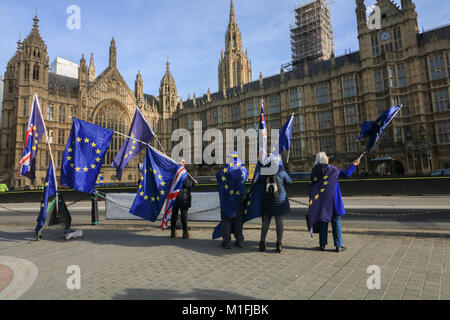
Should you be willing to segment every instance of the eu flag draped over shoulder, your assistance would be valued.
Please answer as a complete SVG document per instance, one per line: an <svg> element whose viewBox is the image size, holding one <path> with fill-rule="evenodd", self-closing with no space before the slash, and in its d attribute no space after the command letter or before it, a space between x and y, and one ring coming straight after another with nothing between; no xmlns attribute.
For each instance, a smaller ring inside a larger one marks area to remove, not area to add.
<svg viewBox="0 0 450 320"><path fill-rule="evenodd" d="M173 205L187 175L187 173L183 166L168 158L149 146L146 146L146 153L144 167L141 173L140 182L136 196L130 211L130 213L150 221L155 222L163 207L164 209L164 216L161 226L167 226L167 222L172 210Z"/></svg>
<svg viewBox="0 0 450 320"><path fill-rule="evenodd" d="M333 212L336 188L338 181L340 171L335 166L327 164L318 164L313 168L310 179L309 194L308 221L308 228L312 238L313 234L313 228L314 224L320 221L329 222L331 221Z"/></svg>
<svg viewBox="0 0 450 320"><path fill-rule="evenodd" d="M115 157L112 163L112 167L116 168L116 178L121 181L122 172L125 167L132 159L136 155L143 149L145 145L133 139L127 137L124 143ZM134 115L130 130L128 135L141 141L145 143L149 143L155 135L149 125L140 111L138 107L136 107L136 111Z"/></svg>
<svg viewBox="0 0 450 320"><path fill-rule="evenodd" d="M362 125L361 136L357 139L360 140L364 138L368 138L368 142L365 148L367 152L375 146L382 134L382 133L386 128L390 122L392 120L402 107L403 106L396 106L388 109L375 121L364 121Z"/></svg>
<svg viewBox="0 0 450 320"><path fill-rule="evenodd" d="M236 216L236 212L238 208L240 198L244 191L245 184L248 174L247 169L239 158L237 153L235 151L232 155L233 158L231 162L226 164L225 167L216 174L216 178L218 183L220 202L222 214L227 217L232 218Z"/></svg>
<svg viewBox="0 0 450 320"><path fill-rule="evenodd" d="M37 152L38 143L43 136L45 132L45 127L40 109L40 106L37 94L34 94L32 107L30 116L25 137L24 149L22 157L20 161L20 165L19 176L25 176L33 180L35 179L35 159Z"/></svg>
<svg viewBox="0 0 450 320"><path fill-rule="evenodd" d="M102 165L114 131L96 125L79 119L73 118L73 124L63 157L61 172L61 184L82 192L90 193L94 192L96 180Z"/></svg>
<svg viewBox="0 0 450 320"><path fill-rule="evenodd" d="M54 171L53 167L53 163L51 160L44 183L42 197L41 202L41 206L39 215L37 219L37 224L35 230L37 234L43 226L47 216L48 202L50 197L54 196L56 193L56 187Z"/></svg>

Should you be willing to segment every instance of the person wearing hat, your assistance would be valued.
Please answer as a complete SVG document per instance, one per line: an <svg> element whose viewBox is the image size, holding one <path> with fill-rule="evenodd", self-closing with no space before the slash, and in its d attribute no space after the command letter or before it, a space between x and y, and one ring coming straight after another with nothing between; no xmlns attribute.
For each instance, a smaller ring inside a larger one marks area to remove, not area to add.
<svg viewBox="0 0 450 320"><path fill-rule="evenodd" d="M189 174L184 180L183 185L178 194L175 201L172 212L171 219L171 238L176 238L176 227L178 215L179 210L181 213L181 221L183 230L183 234L182 238L185 239L189 238L189 235L187 221L187 214L188 210L191 206L191 188L198 182L192 178ZM180 161L180 165L184 167L185 163L184 159Z"/></svg>

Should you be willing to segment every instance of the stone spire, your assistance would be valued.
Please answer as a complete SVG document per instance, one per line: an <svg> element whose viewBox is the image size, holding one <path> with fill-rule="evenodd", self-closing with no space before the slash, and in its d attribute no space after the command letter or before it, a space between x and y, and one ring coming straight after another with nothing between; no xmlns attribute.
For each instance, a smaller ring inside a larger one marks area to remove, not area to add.
<svg viewBox="0 0 450 320"><path fill-rule="evenodd" d="M23 43L27 45L28 46L39 47L43 48L46 47L46 46L40 34L39 29L39 20L37 16L37 11L33 20L33 27L31 31L27 37L25 38Z"/></svg>
<svg viewBox="0 0 450 320"><path fill-rule="evenodd" d="M230 24L233 21L235 24L236 20L234 9L233 0L231 0L230 5Z"/></svg>
<svg viewBox="0 0 450 320"><path fill-rule="evenodd" d="M166 65L166 71L161 81L160 88L160 98L161 106L163 110L171 110L176 109L177 103L177 93L176 84L170 70L170 64L168 59Z"/></svg>
<svg viewBox="0 0 450 320"><path fill-rule="evenodd" d="M109 67L117 68L117 53L115 41L113 36L111 43L109 51Z"/></svg>
<svg viewBox="0 0 450 320"><path fill-rule="evenodd" d="M88 78L90 82L93 82L95 80L96 76L96 69L95 69L93 53L91 53L89 69L88 70Z"/></svg>
<svg viewBox="0 0 450 320"><path fill-rule="evenodd" d="M225 83L225 88L231 88L239 86L243 82L244 84L250 82L251 68L249 65L249 60L242 47L242 36L236 21L236 18L234 8L233 1L231 0L230 5L230 17L228 27L225 36L225 53L222 49L218 70L218 86L219 90L222 90L222 83Z"/></svg>
<svg viewBox="0 0 450 320"><path fill-rule="evenodd" d="M140 108L143 104L144 100L143 85L143 81L142 76L140 72L140 70L138 70L138 72L136 76L135 85L135 97L138 103L137 103Z"/></svg>

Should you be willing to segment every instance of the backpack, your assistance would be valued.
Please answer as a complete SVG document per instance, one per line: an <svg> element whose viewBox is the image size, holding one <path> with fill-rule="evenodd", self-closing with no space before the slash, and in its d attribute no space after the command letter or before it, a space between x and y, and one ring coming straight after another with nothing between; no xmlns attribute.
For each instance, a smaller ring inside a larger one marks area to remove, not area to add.
<svg viewBox="0 0 450 320"><path fill-rule="evenodd" d="M279 197L280 193L280 187L277 180L276 175L271 175L273 176L269 176L266 178L265 191L265 195L266 199L271 200L275 200Z"/></svg>

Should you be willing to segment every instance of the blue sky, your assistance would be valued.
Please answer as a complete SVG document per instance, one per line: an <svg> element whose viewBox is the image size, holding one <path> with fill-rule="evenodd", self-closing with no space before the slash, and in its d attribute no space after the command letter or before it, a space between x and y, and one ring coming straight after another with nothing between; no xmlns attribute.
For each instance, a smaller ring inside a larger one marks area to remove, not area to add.
<svg viewBox="0 0 450 320"><path fill-rule="evenodd" d="M220 52L224 45L224 36L228 24L230 0L119 0L115 1L97 0L57 0L2 0L0 6L0 73L4 73L8 61L14 54L19 33L24 37L31 31L35 9L37 7L41 34L48 47L50 63L57 55L78 63L83 52L87 60L93 52L97 74L104 70L108 63L108 50L111 38L115 37L118 54L118 68L132 91L136 74L139 69L144 77L144 93L157 95L161 79L165 71L165 61L169 58L179 94L184 100L195 92L197 96L205 93L210 86L212 92L217 92L217 69ZM281 64L289 62L291 57L289 24L294 22L294 9L303 0L234 0L235 11L243 39L243 48L247 48L253 71L253 80L257 80L260 72L265 77L279 72ZM358 51L354 0L332 0L331 9L334 31L335 53L340 56L347 50ZM449 22L450 0L415 0L419 19L419 28L429 29ZM66 26L67 8L74 4L81 8L81 30L69 30ZM367 5L374 4L376 0L366 0Z"/></svg>

